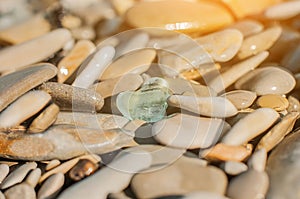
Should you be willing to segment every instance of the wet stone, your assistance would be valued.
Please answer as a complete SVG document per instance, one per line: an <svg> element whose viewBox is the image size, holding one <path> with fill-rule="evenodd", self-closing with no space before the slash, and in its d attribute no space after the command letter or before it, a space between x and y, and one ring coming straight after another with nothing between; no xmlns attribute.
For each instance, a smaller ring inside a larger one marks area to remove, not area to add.
<svg viewBox="0 0 300 199"><path fill-rule="evenodd" d="M280 95L270 94L269 95L265 95L260 97L256 102L259 107L267 108L271 108L279 112L284 110L288 108L289 104L288 100L284 97Z"/></svg>
<svg viewBox="0 0 300 199"><path fill-rule="evenodd" d="M72 180L77 181L81 180L86 177L87 177L94 173L99 167L99 165L94 163L87 159L82 159L69 171L69 175Z"/></svg>
<svg viewBox="0 0 300 199"><path fill-rule="evenodd" d="M223 96L232 102L237 109L245 109L251 106L255 100L257 96L256 97L256 93L250 91L242 90L235 90L226 93L221 96Z"/></svg>

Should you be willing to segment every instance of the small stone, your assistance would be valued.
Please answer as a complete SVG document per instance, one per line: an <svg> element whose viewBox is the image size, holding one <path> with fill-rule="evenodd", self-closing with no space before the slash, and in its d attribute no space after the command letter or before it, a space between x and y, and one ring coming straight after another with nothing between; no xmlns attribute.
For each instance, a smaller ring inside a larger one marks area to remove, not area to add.
<svg viewBox="0 0 300 199"><path fill-rule="evenodd" d="M45 170L48 171L60 165L61 163L58 159L54 159L52 160L46 165Z"/></svg>
<svg viewBox="0 0 300 199"><path fill-rule="evenodd" d="M41 169L39 168L37 168L32 171L30 173L26 179L25 182L34 188L35 188L39 181L41 176Z"/></svg>
<svg viewBox="0 0 300 199"><path fill-rule="evenodd" d="M65 178L63 173L56 173L49 177L42 185L37 194L37 197L40 199L45 199L51 197L55 197L56 193L57 194L64 184Z"/></svg>
<svg viewBox="0 0 300 199"><path fill-rule="evenodd" d="M265 170L267 159L267 153L266 149L262 148L254 152L251 157L248 161L248 167L259 172L264 172Z"/></svg>
<svg viewBox="0 0 300 199"><path fill-rule="evenodd" d="M0 191L0 199L6 199L4 194L2 194L4 193Z"/></svg>
<svg viewBox="0 0 300 199"><path fill-rule="evenodd" d="M9 173L9 166L6 164L1 163L0 166L0 182L2 185L3 180L6 178Z"/></svg>
<svg viewBox="0 0 300 199"><path fill-rule="evenodd" d="M96 32L95 31L92 27L88 26L80 26L82 27L78 27L71 30L72 35L75 39L80 40L94 40L96 36Z"/></svg>
<svg viewBox="0 0 300 199"><path fill-rule="evenodd" d="M246 19L239 21L228 27L233 28L239 30L243 35L244 37L248 37L248 36L256 34L262 31L264 27L259 21L249 19Z"/></svg>
<svg viewBox="0 0 300 199"><path fill-rule="evenodd" d="M252 105L256 98L256 93L250 91L242 90L233 90L235 91L231 91L224 94L222 96L231 101L236 108L240 110L248 108Z"/></svg>
<svg viewBox="0 0 300 199"><path fill-rule="evenodd" d="M277 5L272 6L267 9L264 14L267 18L271 19L280 20L284 20L297 16L300 12L300 2L296 1L291 1L287 2L283 2Z"/></svg>
<svg viewBox="0 0 300 199"><path fill-rule="evenodd" d="M223 143L228 145L237 146L247 143L249 141L262 133L270 127L276 122L279 117L278 113L272 109L268 108L261 108L259 109L258 109L241 119L231 128L227 134L223 137L222 142ZM251 128L248 128L250 124Z"/></svg>
<svg viewBox="0 0 300 199"><path fill-rule="evenodd" d="M292 96L289 96L288 99L289 103L288 112L300 112L300 103L298 99Z"/></svg>
<svg viewBox="0 0 300 199"><path fill-rule="evenodd" d="M89 176L95 172L99 167L99 165L97 164L95 164L89 160L85 159L80 159L77 164L70 170L69 175L72 180L77 181L82 180L84 178Z"/></svg>
<svg viewBox="0 0 300 199"><path fill-rule="evenodd" d="M20 199L20 196L23 199L36 199L36 194L34 188L29 185L25 183L21 183L21 184L16 185L5 191L4 194L6 198L7 199Z"/></svg>
<svg viewBox="0 0 300 199"><path fill-rule="evenodd" d="M225 172L230 175L238 175L248 170L248 166L242 162L230 161L226 161L222 166Z"/></svg>
<svg viewBox="0 0 300 199"><path fill-rule="evenodd" d="M257 102L256 102L259 107L266 108L271 108L279 112L287 109L289 105L289 101L284 97L280 95L272 94L267 94L269 95L264 95L259 98L258 98Z"/></svg>

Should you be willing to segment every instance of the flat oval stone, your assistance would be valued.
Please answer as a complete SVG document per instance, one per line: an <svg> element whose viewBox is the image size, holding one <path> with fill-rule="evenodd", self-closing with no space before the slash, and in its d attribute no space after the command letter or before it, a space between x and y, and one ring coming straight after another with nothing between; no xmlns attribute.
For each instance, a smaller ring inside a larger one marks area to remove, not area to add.
<svg viewBox="0 0 300 199"><path fill-rule="evenodd" d="M252 91L257 93L257 95L276 94L286 94L293 90L296 84L295 78L289 73L277 67L266 67L262 68L256 69L250 72L246 75L241 78L235 83L235 87L236 89L240 89Z"/></svg>
<svg viewBox="0 0 300 199"><path fill-rule="evenodd" d="M47 93L43 91L31 91L19 97L15 102L14 102L7 107L0 115L0 128L7 128L14 127L21 124L23 122L32 116L37 113L43 108L45 107L47 103L51 100L51 96Z"/></svg>
<svg viewBox="0 0 300 199"><path fill-rule="evenodd" d="M267 9L264 14L267 18L272 19L279 20L283 20L291 18L298 15L300 12L300 2L296 1L290 1L288 2L283 2L277 5L272 6Z"/></svg>
<svg viewBox="0 0 300 199"><path fill-rule="evenodd" d="M223 125L222 119L216 119L197 117L184 114L176 114L175 116L159 121L154 124L152 128L152 133L157 141L165 145L178 148L192 149L199 148L206 148L210 146L217 141L221 133L221 129Z"/></svg>
<svg viewBox="0 0 300 199"><path fill-rule="evenodd" d="M280 95L272 94L267 94L269 95L264 95L259 98L256 103L260 107L267 108L271 108L279 112L284 110L288 108L289 104L288 100L284 97Z"/></svg>
<svg viewBox="0 0 300 199"><path fill-rule="evenodd" d="M28 184L34 188L35 188L38 183L41 176L41 169L39 168L37 168L32 171L30 173L27 177L25 181Z"/></svg>
<svg viewBox="0 0 300 199"><path fill-rule="evenodd" d="M3 181L9 173L9 166L6 164L2 164L4 163L0 164L0 183L2 184Z"/></svg>
<svg viewBox="0 0 300 199"><path fill-rule="evenodd" d="M50 161L49 160L49 164L48 162L45 168L46 171L48 171L60 165L61 163L58 159L54 159Z"/></svg>
<svg viewBox="0 0 300 199"><path fill-rule="evenodd" d="M66 29L57 29L46 34L29 41L10 47L4 49L0 51L0 71L15 70L22 67L39 62L49 57L55 53L59 50L72 38L70 32ZM14 55L18 55L18 59L15 59Z"/></svg>
<svg viewBox="0 0 300 199"><path fill-rule="evenodd" d="M249 114L237 122L222 139L222 143L229 145L237 146L240 145L247 143L249 141L262 133L274 124L279 117L279 115L275 110L268 108L260 108ZM248 128L250 124L251 128Z"/></svg>
<svg viewBox="0 0 300 199"><path fill-rule="evenodd" d="M250 91L242 90L236 90L228 92L223 95L222 96L231 101L234 106L238 109L245 109L251 106L255 100L257 98L256 93Z"/></svg>
<svg viewBox="0 0 300 199"><path fill-rule="evenodd" d="M248 166L242 162L232 161L226 161L222 166L225 172L230 175L238 175L248 170Z"/></svg>
<svg viewBox="0 0 300 199"><path fill-rule="evenodd" d="M262 31L264 27L259 21L249 19L246 19L239 21L228 27L233 28L239 30L243 35L245 37L255 34L256 34Z"/></svg>
<svg viewBox="0 0 300 199"><path fill-rule="evenodd" d="M257 150L253 153L251 157L248 161L247 163L249 167L250 168L255 170L259 172L264 172L265 170L267 159L267 153L266 149L262 148L262 149Z"/></svg>
<svg viewBox="0 0 300 199"><path fill-rule="evenodd" d="M21 183L21 184L16 185L5 191L4 194L7 199L20 199L18 198L22 197L22 199L36 199L36 194L34 188L29 185L25 183Z"/></svg>
<svg viewBox="0 0 300 199"><path fill-rule="evenodd" d="M17 71L13 73L0 77L0 99L1 97L0 106L0 111L1 111L23 94L39 85L55 76L57 72L57 71L56 67L51 64L42 63L25 69Z"/></svg>
<svg viewBox="0 0 300 199"><path fill-rule="evenodd" d="M37 194L38 199L39 198L42 198L55 197L55 196L62 187L64 184L65 178L63 173L56 173L49 177L42 185Z"/></svg>
<svg viewBox="0 0 300 199"><path fill-rule="evenodd" d="M163 28L169 30L173 30L180 31L186 33L193 33L195 32L199 34L210 32L225 26L233 22L233 18L227 10L218 4L211 2L194 2L180 1L176 0L171 3L168 1L147 1L139 3L134 6L127 11L126 16L126 22L130 25L136 28L154 27L159 28ZM213 14L218 12L218 15ZM165 11L162 13L161 11Z"/></svg>

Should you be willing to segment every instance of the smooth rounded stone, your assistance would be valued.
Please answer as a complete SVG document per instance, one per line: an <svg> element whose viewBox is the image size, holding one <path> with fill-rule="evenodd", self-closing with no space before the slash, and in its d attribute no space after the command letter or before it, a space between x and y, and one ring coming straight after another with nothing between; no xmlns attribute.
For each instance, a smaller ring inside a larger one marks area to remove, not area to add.
<svg viewBox="0 0 300 199"><path fill-rule="evenodd" d="M29 172L37 167L37 163L33 162L29 162L24 164L9 174L4 180L1 185L1 189L5 189L23 181L26 176Z"/></svg>
<svg viewBox="0 0 300 199"><path fill-rule="evenodd" d="M267 153L266 149L262 148L263 149L256 150L252 155L248 161L247 163L249 167L250 168L259 172L264 172L265 170L267 159Z"/></svg>
<svg viewBox="0 0 300 199"><path fill-rule="evenodd" d="M225 193L227 185L227 178L224 172L216 167L210 166L205 167L200 164L196 161L187 161L191 158L181 158L177 160L177 161L170 165L161 169L155 171L136 174L133 178L131 183L131 187L137 198L153 198L171 195L181 195L186 194L197 191L205 191L219 194L223 195Z"/></svg>
<svg viewBox="0 0 300 199"><path fill-rule="evenodd" d="M241 162L243 161L251 155L253 148L254 147L250 144L245 145L247 146L234 146L226 145L222 143L220 143L208 149L200 150L199 152L199 156L200 158L204 158L211 161L230 161Z"/></svg>
<svg viewBox="0 0 300 199"><path fill-rule="evenodd" d="M156 54L155 50L149 49L143 49L145 50L141 50L133 52L132 52L121 57L116 60L106 68L102 75L100 76L99 77L101 81L106 80L112 78L116 78L130 73L137 74L141 74L149 69L150 66L156 55Z"/></svg>
<svg viewBox="0 0 300 199"><path fill-rule="evenodd" d="M49 177L42 185L37 194L37 197L40 199L45 199L51 197L55 197L55 196L62 187L64 185L65 177L63 173L56 173Z"/></svg>
<svg viewBox="0 0 300 199"><path fill-rule="evenodd" d="M29 185L25 183L21 183L21 184L16 185L5 191L4 194L6 199L20 199L20 196L23 199L36 199L36 194L34 188Z"/></svg>
<svg viewBox="0 0 300 199"><path fill-rule="evenodd" d="M58 159L54 159L52 160L46 165L45 170L48 171L60 165L61 163Z"/></svg>
<svg viewBox="0 0 300 199"><path fill-rule="evenodd" d="M195 33L201 34L213 31L220 28L225 26L233 22L233 18L229 12L224 8L217 3L209 2L194 2L180 1L176 0L171 3L168 1L146 1L136 4L126 12L125 19L128 24L136 28L143 28L148 27L163 28L169 30L173 30L180 31L186 33ZM218 15L213 14L218 12ZM163 10L165 12L160 12ZM159 16L161 17L154 17Z"/></svg>
<svg viewBox="0 0 300 199"><path fill-rule="evenodd" d="M299 175L300 177L299 168L299 155L298 150L299 152L300 133L299 129L289 135L274 149L269 157L267 164L267 171L270 178L270 188L266 198L271 199L279 199L284 198L295 199L299 198L296 192L300 189Z"/></svg>
<svg viewBox="0 0 300 199"><path fill-rule="evenodd" d="M1 163L0 166L0 183L2 184L3 181L9 173L9 166L6 164Z"/></svg>
<svg viewBox="0 0 300 199"><path fill-rule="evenodd" d="M27 93L26 93L20 97L14 102L7 107L0 115L0 128L7 128L14 127L19 125L26 120L37 113L46 106L47 103L51 100L51 96L47 93L43 91L31 91Z"/></svg>
<svg viewBox="0 0 300 199"><path fill-rule="evenodd" d="M89 196L90 199L106 198L109 193L115 193L120 192L128 186L134 174L144 169L148 168L151 164L152 160L151 156L148 152L144 151L140 151L140 155L137 156L130 153L125 153L120 157L115 159L105 167L101 169L90 177L83 180L70 187L65 190L59 195L58 199L67 199L71 198L76 199L80 199ZM101 187L101 189L98 188Z"/></svg>
<svg viewBox="0 0 300 199"><path fill-rule="evenodd" d="M40 133L44 131L52 125L55 121L58 115L60 110L58 106L54 103L50 105L37 116L32 122L29 127L28 132L33 133Z"/></svg>
<svg viewBox="0 0 300 199"><path fill-rule="evenodd" d="M227 99L223 97L203 97L187 96L173 95L168 98L168 103L170 106L174 106L183 109L199 114L205 116L222 118L229 117L236 115L238 113L236 107Z"/></svg>
<svg viewBox="0 0 300 199"><path fill-rule="evenodd" d="M224 30L212 33L208 35L200 37L195 39L198 43L200 45L209 53L216 62L226 62L230 60L236 55L239 50L241 46L243 41L243 37L242 33L238 30L234 29L226 29Z"/></svg>
<svg viewBox="0 0 300 199"><path fill-rule="evenodd" d="M292 131L295 124L295 123L299 117L300 113L298 112L291 112L284 116L281 121L272 128L268 133L263 136L257 146L257 149L263 149L263 148L268 152L271 150L284 139L284 137Z"/></svg>
<svg viewBox="0 0 300 199"><path fill-rule="evenodd" d="M84 178L89 176L95 172L99 167L99 165L97 164L95 164L91 161L87 159L80 159L77 164L69 171L69 176L72 180L77 181L78 181Z"/></svg>
<svg viewBox="0 0 300 199"><path fill-rule="evenodd" d="M298 63L299 63L300 48L299 46L300 42L298 40L295 47L291 47L283 57L281 61L282 66L283 66L289 70L293 73L300 73L300 67ZM284 50L287 50L285 47ZM298 76L299 78L299 75Z"/></svg>
<svg viewBox="0 0 300 199"><path fill-rule="evenodd" d="M262 133L269 128L276 122L279 117L279 115L275 110L268 108L259 108L238 121L229 131L223 138L222 141L224 144L236 146L244 144ZM251 126L251 128L248 127Z"/></svg>
<svg viewBox="0 0 300 199"><path fill-rule="evenodd" d="M234 106L239 110L248 108L253 104L257 97L255 92L248 91L244 90L233 90L235 91L231 91L224 94L222 96L231 101Z"/></svg>
<svg viewBox="0 0 300 199"><path fill-rule="evenodd" d="M260 32L264 29L264 26L258 21L249 19L246 19L239 21L228 27L233 28L238 30L244 35L242 36L247 37L251 35L256 34Z"/></svg>
<svg viewBox="0 0 300 199"><path fill-rule="evenodd" d="M207 198L212 199L230 199L220 194L210 192L202 191L198 191L196 192L190 193L186 195L183 196L182 199L209 199Z"/></svg>
<svg viewBox="0 0 300 199"><path fill-rule="evenodd" d="M268 176L266 172L259 172L255 170L249 169L249 170L238 176L232 179L228 187L227 196L232 199L239 199L243 198L244 199L265 198L265 196L268 190L269 184L269 180Z"/></svg>
<svg viewBox="0 0 300 199"><path fill-rule="evenodd" d="M287 109L289 105L289 101L283 96L281 95L271 94L267 94L269 95L264 95L258 98L258 100L256 102L259 107L266 108L271 108L279 112Z"/></svg>
<svg viewBox="0 0 300 199"><path fill-rule="evenodd" d="M90 89L93 90L98 93L104 98L110 97L125 91L132 91L136 90L141 86L143 82L143 78L139 75L137 74L133 74L129 73L122 76L105 80L99 83L93 85Z"/></svg>
<svg viewBox="0 0 300 199"><path fill-rule="evenodd" d="M78 69L80 65L90 54L94 52L95 48L95 46L91 41L87 40L79 40L72 49L58 64L58 70L57 79L58 83L63 83Z"/></svg>
<svg viewBox="0 0 300 199"><path fill-rule="evenodd" d="M25 66L39 62L49 57L55 53L59 50L72 38L70 32L66 29L56 29L46 34L26 42L6 48L0 51L0 71L15 70ZM15 59L15 55L18 55L18 59Z"/></svg>
<svg viewBox="0 0 300 199"><path fill-rule="evenodd" d="M264 14L268 19L283 20L291 18L300 14L300 2L298 1L290 1L286 2L283 2L279 4L269 7L264 13Z"/></svg>
<svg viewBox="0 0 300 199"><path fill-rule="evenodd" d="M300 103L298 99L292 96L289 96L288 99L289 103L288 112L300 112Z"/></svg>
<svg viewBox="0 0 300 199"><path fill-rule="evenodd" d="M57 72L57 71L56 67L51 64L41 63L31 67L21 70L15 72L4 76L0 77L0 99L1 97L0 106L0 111L1 111L23 94L39 85L55 76Z"/></svg>
<svg viewBox="0 0 300 199"><path fill-rule="evenodd" d="M34 188L35 188L39 181L41 176L41 169L39 168L37 168L32 171L30 173L26 179L25 182Z"/></svg>
<svg viewBox="0 0 300 199"><path fill-rule="evenodd" d="M96 112L101 110L104 104L104 100L102 96L99 95L99 94L88 89L80 88L65 84L55 83L57 82L48 82L43 84L38 88L41 90L48 92L51 96L55 104L57 104L61 110L68 110L86 112Z"/></svg>
<svg viewBox="0 0 300 199"><path fill-rule="evenodd" d="M244 39L243 43L237 56L238 56L239 59L243 59L261 52L267 50L272 47L274 43L278 40L282 32L282 28L279 26L274 26L254 35L248 37Z"/></svg>
<svg viewBox="0 0 300 199"><path fill-rule="evenodd" d="M222 131L223 123L222 119L216 119L197 117L189 115L183 114L176 114L175 116L168 118L162 120L155 123L152 128L152 133L157 141L165 145L173 147L188 149L202 148L206 148L210 146L219 139L219 137Z"/></svg>
<svg viewBox="0 0 300 199"><path fill-rule="evenodd" d="M248 170L248 166L242 162L231 161L227 161L223 163L221 167L222 167L225 172L226 173L230 175L238 175Z"/></svg>
<svg viewBox="0 0 300 199"><path fill-rule="evenodd" d="M295 79L290 73L280 68L276 67L266 67L262 68L256 69L250 72L241 78L235 83L235 87L236 89L240 89L252 91L257 93L257 95L262 96L260 95L275 94L286 94L293 90L296 84Z"/></svg>
<svg viewBox="0 0 300 199"><path fill-rule="evenodd" d="M55 125L74 125L79 127L92 128L97 128L105 130L120 128L124 127L125 124L128 123L128 119L124 117L118 115L106 114L100 114L102 113L96 114L80 112L65 112L61 111L58 115L57 119L54 124Z"/></svg>
<svg viewBox="0 0 300 199"><path fill-rule="evenodd" d="M104 73L106 69L112 61L114 56L115 56L115 48L112 46L105 46L101 48L93 55L93 56L89 62L83 70L77 76L72 85L72 86L86 89L90 87L98 78L98 77Z"/></svg>

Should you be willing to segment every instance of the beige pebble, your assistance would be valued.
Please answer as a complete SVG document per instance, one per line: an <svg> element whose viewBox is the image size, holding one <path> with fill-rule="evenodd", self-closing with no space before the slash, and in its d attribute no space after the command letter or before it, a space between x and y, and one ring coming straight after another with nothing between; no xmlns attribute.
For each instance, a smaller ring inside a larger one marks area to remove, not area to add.
<svg viewBox="0 0 300 199"><path fill-rule="evenodd" d="M45 199L51 197L55 197L55 196L62 187L64 185L65 177L63 173L56 173L49 177L42 185L37 194L37 197L40 199Z"/></svg>
<svg viewBox="0 0 300 199"><path fill-rule="evenodd" d="M252 91L257 93L257 95L276 94L286 94L293 90L295 86L296 82L294 77L288 72L278 67L266 67L262 68L256 69L250 72L241 78L235 83L235 87L236 89L240 89Z"/></svg>
<svg viewBox="0 0 300 199"><path fill-rule="evenodd" d="M30 163L26 163L21 166L8 175L2 183L1 185L1 189L5 189L23 181L26 176L29 172L37 167L37 164L34 162L28 162Z"/></svg>
<svg viewBox="0 0 300 199"><path fill-rule="evenodd" d="M58 83L64 83L78 68L83 61L95 50L95 46L91 41L87 40L79 40L72 49L58 64L58 72L57 76L58 80L57 79Z"/></svg>
<svg viewBox="0 0 300 199"><path fill-rule="evenodd" d="M128 10L125 16L126 21L132 26L136 28L143 28L147 27L164 28L168 30L175 30L180 31L186 33L192 33L196 32L199 34L210 32L227 25L232 23L233 19L229 12L224 8L215 3L211 2L196 2L180 1L176 0L171 3L171 5L169 1L147 1L139 3L134 6ZM218 15L212 14L214 13L218 13ZM152 17L154 16L161 16L159 17ZM160 12L163 10L165 12Z"/></svg>
<svg viewBox="0 0 300 199"><path fill-rule="evenodd" d="M256 99L257 98L256 93L250 91L242 90L233 90L235 91L231 91L224 94L222 96L231 101L234 106L239 110L249 108L253 103Z"/></svg>
<svg viewBox="0 0 300 199"><path fill-rule="evenodd" d="M12 166L17 165L20 163L18 161L14 161L10 160L12 161L8 161L2 160L4 161L0 161L0 164L5 164L9 166L9 167Z"/></svg>
<svg viewBox="0 0 300 199"><path fill-rule="evenodd" d="M205 116L214 117L218 117L222 118L229 117L233 116L237 114L237 110L235 106L227 99L223 97L204 97L186 96L174 95L168 98L168 103L170 106L174 106L183 109L199 114Z"/></svg>
<svg viewBox="0 0 300 199"><path fill-rule="evenodd" d="M90 89L93 90L98 93L104 98L110 97L114 95L118 94L124 91L132 90L133 91L137 89L142 85L143 81L142 77L140 75L136 74L130 74L130 73L122 76L105 80L93 85Z"/></svg>
<svg viewBox="0 0 300 199"><path fill-rule="evenodd" d="M10 47L4 49L0 51L0 71L14 70L25 66L39 62L49 57L55 53L59 50L70 40L71 40L71 36L70 32L66 29L57 29L46 34L29 41ZM16 55L18 55L18 59L13 58Z"/></svg>
<svg viewBox="0 0 300 199"><path fill-rule="evenodd" d="M232 199L238 199L242 198L245 199L264 198L268 190L269 184L269 180L268 175L264 172L259 172L255 170L249 169L249 170L242 174L232 179L228 187L227 195Z"/></svg>
<svg viewBox="0 0 300 199"><path fill-rule="evenodd" d="M37 86L42 83L50 79L56 75L57 71L56 67L51 64L42 63L37 65L36 65L4 76L0 77L0 86L1 84L0 93L0 99L1 97L0 106L0 111L1 111L23 94Z"/></svg>
<svg viewBox="0 0 300 199"><path fill-rule="evenodd" d="M232 161L241 162L250 156L252 152L253 146L250 144L245 145L247 146L234 146L226 145L222 143L220 143L208 149L202 150L199 153L199 157L205 158L205 159L213 161Z"/></svg>
<svg viewBox="0 0 300 199"><path fill-rule="evenodd" d="M250 158L247 163L250 169L256 170L256 171L260 172L264 172L265 170L267 159L267 153L266 149L262 148L260 149L255 151Z"/></svg>
<svg viewBox="0 0 300 199"><path fill-rule="evenodd" d="M2 185L3 180L6 178L9 173L9 166L7 164L3 163L1 163L0 166L0 182Z"/></svg>
<svg viewBox="0 0 300 199"><path fill-rule="evenodd" d="M99 167L99 166L96 162L96 164L91 161L87 159L80 159L76 164L69 172L69 176L72 180L77 181L79 181L86 177L87 177L94 173Z"/></svg>
<svg viewBox="0 0 300 199"><path fill-rule="evenodd" d="M0 128L7 128L14 127L21 124L23 122L38 112L51 100L51 96L47 93L43 91L31 91L23 95L14 102L7 107L0 115Z"/></svg>
<svg viewBox="0 0 300 199"><path fill-rule="evenodd" d="M45 168L46 171L48 171L60 165L61 164L60 160L56 159L51 160L49 163L48 162Z"/></svg>
<svg viewBox="0 0 300 199"><path fill-rule="evenodd" d="M243 59L269 49L278 39L280 36L282 32L282 28L279 26L274 26L254 35L248 37L244 40L239 52L237 56L238 56L239 59Z"/></svg>
<svg viewBox="0 0 300 199"><path fill-rule="evenodd" d="M34 170L30 172L25 181L28 184L34 188L35 188L38 183L41 176L41 169L39 168L38 168L34 169Z"/></svg>
<svg viewBox="0 0 300 199"><path fill-rule="evenodd" d="M155 50L147 49L143 50L140 50L126 55L121 57L108 66L102 75L101 74L100 80L104 80L112 78L115 78L129 73L140 74L148 70L152 62L156 55L156 54Z"/></svg>
<svg viewBox="0 0 300 199"><path fill-rule="evenodd" d="M247 37L251 35L256 34L262 31L264 27L259 21L249 19L246 19L239 21L228 27L233 28L238 30L244 35L242 36Z"/></svg>
<svg viewBox="0 0 300 199"><path fill-rule="evenodd" d="M283 2L277 5L272 6L267 9L264 14L266 17L270 19L283 20L291 18L300 14L300 2L296 1L290 1L288 2Z"/></svg>
<svg viewBox="0 0 300 199"><path fill-rule="evenodd" d="M83 27L79 27L71 29L72 36L76 39L79 40L94 40L96 36L95 30L92 27L88 26L81 26Z"/></svg>
<svg viewBox="0 0 300 199"><path fill-rule="evenodd" d="M50 105L37 116L33 121L30 126L28 130L28 132L33 133L40 133L44 131L52 125L55 121L59 112L59 107L55 104L54 103Z"/></svg>
<svg viewBox="0 0 300 199"><path fill-rule="evenodd" d="M230 161L226 161L222 166L225 172L230 175L238 175L248 170L248 166L242 162Z"/></svg>
<svg viewBox="0 0 300 199"><path fill-rule="evenodd" d="M243 37L242 33L238 30L234 29L226 29L221 31L215 32L210 34L196 39L199 45L200 45L213 57L214 61L219 62L225 62L230 60L236 55L239 50L241 46L243 41Z"/></svg>
<svg viewBox="0 0 300 199"><path fill-rule="evenodd" d="M288 99L289 103L288 112L300 112L300 103L298 99L292 96L289 96Z"/></svg>
<svg viewBox="0 0 300 199"><path fill-rule="evenodd" d="M5 198L8 199L20 199L20 196L23 199L36 199L36 194L34 188L29 185L26 183L23 183L16 185L10 188L4 192Z"/></svg>
<svg viewBox="0 0 300 199"><path fill-rule="evenodd" d="M256 102L259 107L267 108L271 108L279 112L284 110L288 108L289 104L289 101L284 97L280 95L272 94L267 94L269 95L264 95L259 98L258 99Z"/></svg>
<svg viewBox="0 0 300 199"><path fill-rule="evenodd" d="M221 133L222 121L221 119L216 119L197 117L189 115L183 114L176 114L175 116L159 121L154 124L152 128L152 133L157 141L165 145L173 147L188 149L202 148L206 148L210 146L217 141Z"/></svg>
<svg viewBox="0 0 300 199"><path fill-rule="evenodd" d="M262 133L274 124L279 117L278 113L272 109L268 108L260 108L251 113L238 121L229 131L223 138L222 141L224 144L236 146L244 144ZM251 128L248 127L251 126Z"/></svg>
<svg viewBox="0 0 300 199"><path fill-rule="evenodd" d="M292 112L288 114L266 134L264 135L260 141L257 146L257 149L261 149L263 148L268 152L271 150L284 139L285 136L292 131L294 125L299 116L300 113L298 112Z"/></svg>

